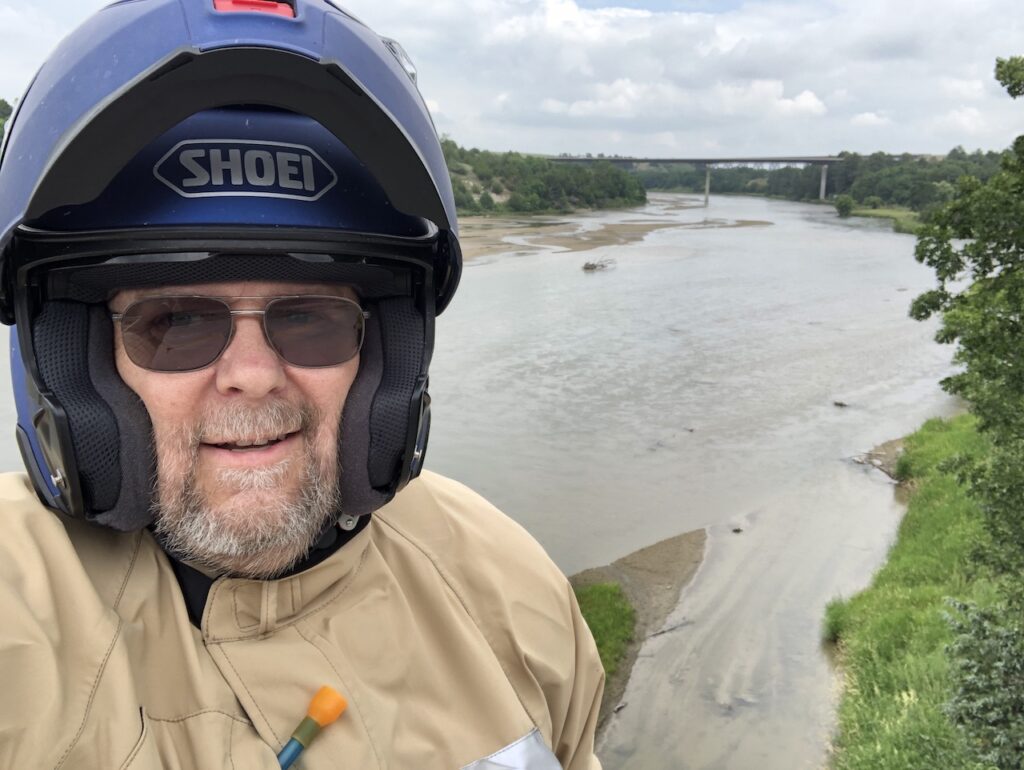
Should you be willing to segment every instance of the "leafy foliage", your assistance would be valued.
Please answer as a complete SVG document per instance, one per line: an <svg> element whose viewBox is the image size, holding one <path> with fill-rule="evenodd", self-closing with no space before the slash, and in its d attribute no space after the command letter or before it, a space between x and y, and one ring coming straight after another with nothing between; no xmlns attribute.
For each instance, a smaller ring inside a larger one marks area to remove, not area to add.
<svg viewBox="0 0 1024 770"><path fill-rule="evenodd" d="M854 199L849 195L844 194L836 197L834 203L838 216L844 218L848 217L852 214L855 204Z"/></svg>
<svg viewBox="0 0 1024 770"><path fill-rule="evenodd" d="M1008 59L997 58L995 72L996 79L1005 87L1012 98L1017 98L1024 95L1024 57L1016 56Z"/></svg>
<svg viewBox="0 0 1024 770"><path fill-rule="evenodd" d="M511 152L499 153L463 148L448 138L442 140L442 146L452 179L456 205L461 213L478 213L482 211L510 211L520 213L532 213L550 211L566 211L582 208L605 208L642 205L646 200L646 192L637 178L607 162L583 165L558 164L546 159Z"/></svg>
<svg viewBox="0 0 1024 770"><path fill-rule="evenodd" d="M952 669L952 678L957 684L946 710L954 723L961 727L973 746L980 760L1002 770L1019 770L1024 764L1024 660L1024 628L1015 616L1008 616L1003 607L983 607L973 603L949 601L953 611L946 616L956 636L948 648Z"/></svg>
<svg viewBox="0 0 1024 770"><path fill-rule="evenodd" d="M958 179L952 201L932 213L917 243L916 259L935 270L938 286L914 299L910 314L918 319L941 315L938 341L957 344L954 358L962 370L942 382L947 390L967 400L992 448L985 455L957 463L957 475L979 507L985 535L972 560L994 580L999 599L987 605L961 604L949 621L957 637L949 649L952 656L951 675L956 687L947 712L970 738L981 759L1002 770L1024 768L1024 623L1024 466L1024 316L1024 139L1021 135L1002 159L1000 171L986 180L968 174ZM1024 96L1024 56L996 60L996 76L1013 98Z"/></svg>

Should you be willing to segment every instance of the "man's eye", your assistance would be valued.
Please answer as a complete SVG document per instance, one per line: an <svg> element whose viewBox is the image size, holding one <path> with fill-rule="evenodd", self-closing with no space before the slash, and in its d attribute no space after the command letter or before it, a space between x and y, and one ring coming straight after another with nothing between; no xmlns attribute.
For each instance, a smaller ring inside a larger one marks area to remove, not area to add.
<svg viewBox="0 0 1024 770"><path fill-rule="evenodd" d="M294 325L308 325L320 321L322 318L321 314L305 311L293 311L285 314L284 319L286 323Z"/></svg>
<svg viewBox="0 0 1024 770"><path fill-rule="evenodd" d="M151 325L156 328L161 328L184 327L191 326L198 322L200 318L197 314L189 312L175 312L171 311L159 315L152 320Z"/></svg>

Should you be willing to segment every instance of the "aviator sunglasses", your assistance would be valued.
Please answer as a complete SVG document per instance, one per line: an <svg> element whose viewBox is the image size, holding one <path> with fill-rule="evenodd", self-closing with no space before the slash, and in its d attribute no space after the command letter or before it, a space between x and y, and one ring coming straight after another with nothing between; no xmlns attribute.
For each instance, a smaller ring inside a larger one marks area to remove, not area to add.
<svg viewBox="0 0 1024 770"><path fill-rule="evenodd" d="M262 316L265 338L280 358L293 366L311 368L335 366L352 359L360 350L364 338L365 320L370 316L355 301L337 296L302 295L298 296L256 297L172 296L150 297L136 301L121 313L111 313L111 319L120 322L125 353L137 365L148 370L160 372L184 372L202 369L216 362L229 345L234 335L234 316ZM263 309L232 309L228 302L239 300L268 300Z"/></svg>

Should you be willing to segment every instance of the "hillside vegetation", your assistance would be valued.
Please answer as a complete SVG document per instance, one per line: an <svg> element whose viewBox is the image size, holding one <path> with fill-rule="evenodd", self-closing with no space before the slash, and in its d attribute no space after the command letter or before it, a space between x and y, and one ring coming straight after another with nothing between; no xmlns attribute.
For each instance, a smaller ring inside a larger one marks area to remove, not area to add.
<svg viewBox="0 0 1024 770"><path fill-rule="evenodd" d="M523 213L564 212L579 209L612 208L643 205L646 201L646 191L638 178L608 163L581 165L558 164L546 159L513 152L498 153L476 149L463 149L451 139L444 138L442 144L452 182L456 205L460 214L503 212Z"/></svg>

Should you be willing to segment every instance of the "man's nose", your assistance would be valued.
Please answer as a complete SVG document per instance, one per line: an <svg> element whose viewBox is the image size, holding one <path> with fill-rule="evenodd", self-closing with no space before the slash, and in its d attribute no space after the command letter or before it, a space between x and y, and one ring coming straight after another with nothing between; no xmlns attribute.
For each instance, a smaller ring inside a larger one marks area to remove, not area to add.
<svg viewBox="0 0 1024 770"><path fill-rule="evenodd" d="M225 395L238 394L257 399L283 388L287 382L284 364L265 338L262 316L234 316L234 336L216 364L216 386L218 391Z"/></svg>

